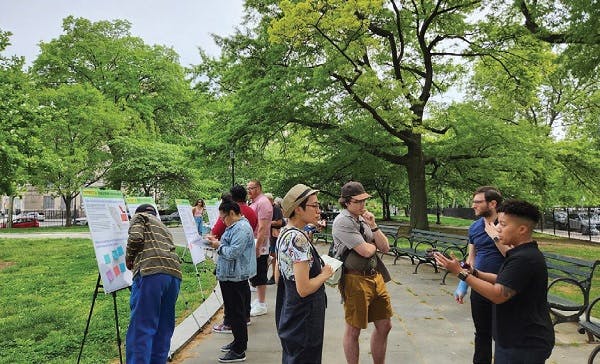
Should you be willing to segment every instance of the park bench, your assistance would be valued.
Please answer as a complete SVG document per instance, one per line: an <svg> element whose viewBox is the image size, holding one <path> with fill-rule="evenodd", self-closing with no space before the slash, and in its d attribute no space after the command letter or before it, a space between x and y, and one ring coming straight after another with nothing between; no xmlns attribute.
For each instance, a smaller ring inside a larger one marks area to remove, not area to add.
<svg viewBox="0 0 600 364"><path fill-rule="evenodd" d="M331 233L332 229L332 226L333 222L331 221L327 221L327 224L325 228L321 232L317 232L313 234L313 238L314 242L323 242L326 244L333 244L333 238Z"/></svg>
<svg viewBox="0 0 600 364"><path fill-rule="evenodd" d="M560 255L553 253L544 252L548 273L549 284L547 289L548 301L553 319L554 325L564 322L578 322L580 317L589 306L590 293L593 275L596 267L600 264L600 260L590 261ZM566 298L557 294L560 292L570 292L575 288L581 294L578 300L574 300Z"/></svg>
<svg viewBox="0 0 600 364"><path fill-rule="evenodd" d="M600 322L596 319L595 321L591 315L594 306L598 303L600 303L600 296L592 301L586 310L585 319L579 322L580 328L579 332L583 334L587 333L589 343L596 342L599 344L593 349L588 358L588 364L593 364L596 356L600 351L600 341L593 339L596 338L600 339Z"/></svg>
<svg viewBox="0 0 600 364"><path fill-rule="evenodd" d="M398 238L400 234L399 233L399 228L398 226L388 225L383 225L379 224L378 226L383 233L388 239L389 247L390 245L390 251L388 254L394 255L394 254L391 250L396 245L396 241Z"/></svg>
<svg viewBox="0 0 600 364"><path fill-rule="evenodd" d="M437 274L438 267L433 254L436 251L449 256L453 254L457 259L462 260L466 257L468 246L468 237L460 235L417 229L412 229L408 238L399 237L395 240L394 245L391 249L395 255L394 265L400 257L405 256L409 258L412 264L416 266L413 273L416 274L421 264L428 264L432 266ZM445 284L446 272L442 280L442 284Z"/></svg>

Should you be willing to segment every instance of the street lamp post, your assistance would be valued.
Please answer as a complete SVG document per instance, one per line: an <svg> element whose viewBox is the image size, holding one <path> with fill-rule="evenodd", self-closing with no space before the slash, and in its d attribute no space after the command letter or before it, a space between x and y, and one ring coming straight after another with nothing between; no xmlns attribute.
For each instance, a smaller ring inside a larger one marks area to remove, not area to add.
<svg viewBox="0 0 600 364"><path fill-rule="evenodd" d="M230 155L231 165L231 186L233 187L235 184L235 154L233 150L230 150L229 155Z"/></svg>

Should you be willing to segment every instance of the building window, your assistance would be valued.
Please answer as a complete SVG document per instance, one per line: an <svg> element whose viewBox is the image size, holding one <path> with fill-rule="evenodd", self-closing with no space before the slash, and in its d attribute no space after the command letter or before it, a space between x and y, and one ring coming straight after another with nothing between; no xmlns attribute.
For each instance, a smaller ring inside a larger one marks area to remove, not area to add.
<svg viewBox="0 0 600 364"><path fill-rule="evenodd" d="M51 210L55 208L54 203L54 198L50 196L44 196L43 201L43 209L46 210Z"/></svg>

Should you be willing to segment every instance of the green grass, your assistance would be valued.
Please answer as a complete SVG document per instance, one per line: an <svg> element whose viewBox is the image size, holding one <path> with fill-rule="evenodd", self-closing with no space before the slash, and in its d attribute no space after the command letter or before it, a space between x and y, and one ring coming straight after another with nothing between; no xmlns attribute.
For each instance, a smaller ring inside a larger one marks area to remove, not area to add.
<svg viewBox="0 0 600 364"><path fill-rule="evenodd" d="M473 222L473 220L460 218L440 216L440 225L436 224L438 218L433 214L429 214L428 219L430 226L430 228L434 228L436 226L441 226L464 227L469 227ZM401 223L409 223L410 218L405 216L392 216L390 220ZM381 223L385 225L387 222L382 220Z"/></svg>
<svg viewBox="0 0 600 364"><path fill-rule="evenodd" d="M65 233L72 232L88 232L89 230L88 226L73 226L69 227L61 226L47 226L49 227L27 228L0 228L0 233L38 233L57 232L61 232Z"/></svg>
<svg viewBox="0 0 600 364"><path fill-rule="evenodd" d="M0 327L0 364L42 362L46 364L76 362L95 287L98 272L91 239L0 239ZM82 357L82 363L108 363L118 357L112 296L101 293L97 297ZM213 289L215 282L211 263L206 263L208 269L200 274L204 293L200 291L193 264L183 264L184 275L176 313L179 322L201 303L203 293L206 297ZM129 319L129 290L121 290L116 293L119 326L123 343Z"/></svg>

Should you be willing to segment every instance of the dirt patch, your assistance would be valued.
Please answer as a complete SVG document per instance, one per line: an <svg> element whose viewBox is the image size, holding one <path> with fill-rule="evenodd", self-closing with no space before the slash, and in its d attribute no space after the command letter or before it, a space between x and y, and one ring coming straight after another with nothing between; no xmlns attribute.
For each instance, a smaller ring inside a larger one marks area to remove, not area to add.
<svg viewBox="0 0 600 364"><path fill-rule="evenodd" d="M16 262L10 262L0 261L0 270L7 268L16 264Z"/></svg>

